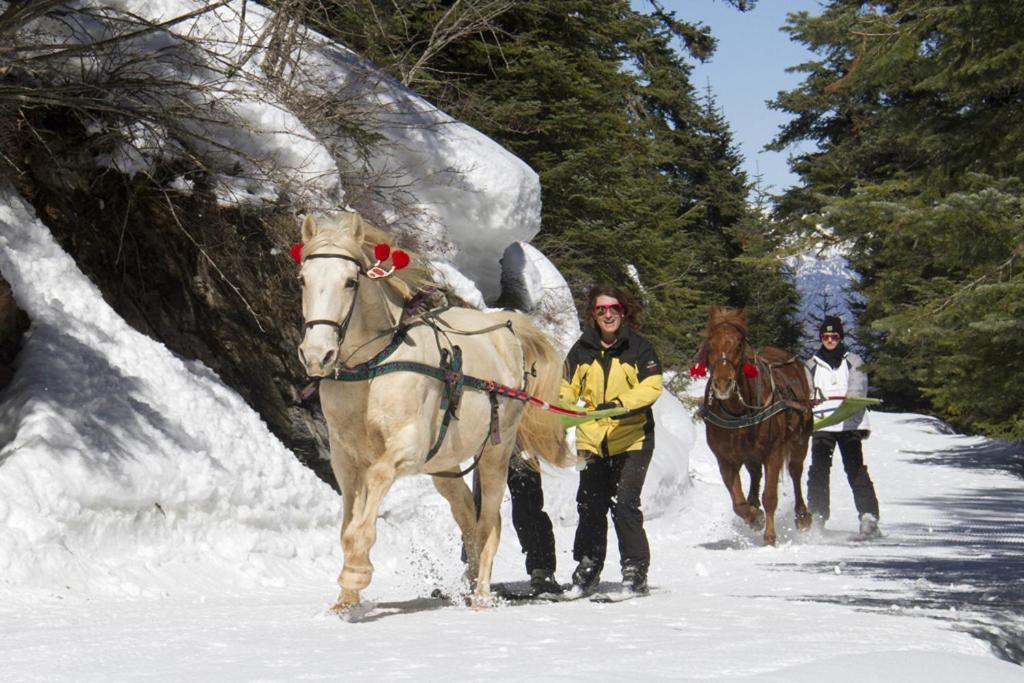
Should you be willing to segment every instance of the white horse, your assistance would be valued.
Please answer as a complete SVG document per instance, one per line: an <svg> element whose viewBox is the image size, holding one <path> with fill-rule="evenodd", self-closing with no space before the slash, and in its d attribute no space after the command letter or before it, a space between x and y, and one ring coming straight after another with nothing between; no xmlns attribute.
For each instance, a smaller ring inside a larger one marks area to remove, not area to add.
<svg viewBox="0 0 1024 683"><path fill-rule="evenodd" d="M447 500L463 538L468 560L467 575L475 584L473 605L487 606L493 560L499 543L500 512L510 455L517 446L562 467L572 463L558 417L540 410L525 410L527 404L507 397L509 388L526 391L552 403L557 399L563 361L548 339L523 316L515 313L486 313L456 306L424 316L408 309L408 300L428 278L423 267L400 268L410 258L403 252L390 252L384 233L364 222L356 212L346 212L329 221L306 217L302 225L301 270L305 334L298 353L308 375L320 378L320 402L329 427L331 464L342 493L344 510L341 532L344 563L338 580L342 590L334 610L342 614L359 603L359 592L370 584L373 568L369 554L376 537L376 521L381 500L398 476L415 473L432 474L435 487ZM470 490L459 474L460 462L477 460L482 498L478 517ZM494 382L494 392L471 384L474 377Z"/></svg>

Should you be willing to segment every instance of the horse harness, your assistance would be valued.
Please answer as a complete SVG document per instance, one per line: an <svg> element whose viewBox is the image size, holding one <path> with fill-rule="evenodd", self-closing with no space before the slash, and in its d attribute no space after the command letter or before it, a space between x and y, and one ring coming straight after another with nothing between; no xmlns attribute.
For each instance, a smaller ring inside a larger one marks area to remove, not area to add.
<svg viewBox="0 0 1024 683"><path fill-rule="evenodd" d="M766 404L760 378L755 381L755 394L752 403L748 404L744 398L738 380L735 381L736 386L735 390L737 399L742 406L750 412L738 415L730 413L723 405L721 409L725 416L714 413L712 403L715 398L711 392L712 384L710 378L705 388L704 401L698 413L705 421L724 429L741 429L759 424L787 410L807 412L810 406L796 400L781 398ZM758 371L758 375L766 371L769 382L769 396L779 396L781 392L775 381L774 369L799 362L794 355L784 361L773 363L761 358L753 348L753 363ZM718 325L729 325L741 334L743 346L739 362L734 364L723 355L722 362L732 366L738 375L746 357L746 348L750 346L743 329L727 321Z"/></svg>
<svg viewBox="0 0 1024 683"><path fill-rule="evenodd" d="M491 414L486 435L471 465L466 469L457 473L440 472L431 475L436 477L459 478L472 471L478 466L484 448L489 440L495 445L501 442L498 397L502 396L523 402L530 401L530 396L525 390L528 375L536 376L535 369L526 370L524 361L524 389L517 389L462 373L462 350L458 345L450 344L451 351L441 345L440 336L448 334L440 328L438 315L449 308L447 304L438 308L423 310L428 299L438 289L428 288L419 292L405 304L401 318L412 314L413 319L406 321L400 319L394 328L394 334L388 345L374 357L351 368L336 368L332 377L335 381L352 382L367 381L383 375L398 372L412 372L434 378L444 383L440 405L443 415L437 436L424 461L428 462L440 451L452 418L458 419L457 413L465 387L485 392L488 396ZM426 324L433 329L440 357L438 366L412 361L386 361L406 339L408 330L415 324ZM343 341L355 309L359 283L358 278L352 286L355 291L349 309L341 322L325 319L305 321L304 326L307 330L316 325L326 325L336 328L339 344ZM359 276L369 277L362 261L348 254L328 253L307 255L304 260L319 258L338 258L355 263L359 269ZM448 329L452 332L463 335L484 334L504 327L515 334L510 320L502 324L471 331ZM305 400L316 390L311 387L302 395Z"/></svg>
<svg viewBox="0 0 1024 683"><path fill-rule="evenodd" d="M461 477L475 469L481 458L483 449L489 440L495 445L501 443L498 398L502 396L526 403L531 396L523 389L518 389L465 374L462 370L462 349L457 345L452 345L450 350L441 346L439 336L444 333L430 315L422 317L420 322L430 326L438 338L439 362L437 366L415 361L386 361L405 341L410 325L400 322L390 343L377 355L365 362L350 368L336 368L331 379L346 382L365 381L396 372L412 372L434 378L444 384L439 408L443 413L437 436L424 461L428 462L440 451L452 418L458 419L457 413L465 387L487 393L490 404L490 418L487 432L471 466L457 474L444 472L432 474L439 477ZM504 328L515 334L510 320L502 324L467 332L458 332L467 335L482 334ZM524 388L526 383L526 377L536 372L524 369Z"/></svg>

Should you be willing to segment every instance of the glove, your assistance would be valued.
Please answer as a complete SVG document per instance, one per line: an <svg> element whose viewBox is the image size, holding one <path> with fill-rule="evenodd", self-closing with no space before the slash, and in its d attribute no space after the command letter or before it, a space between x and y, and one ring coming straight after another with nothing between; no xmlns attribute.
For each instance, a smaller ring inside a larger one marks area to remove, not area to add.
<svg viewBox="0 0 1024 683"><path fill-rule="evenodd" d="M599 404L600 405L596 406L596 410L604 410L622 407L621 403L614 401L610 401Z"/></svg>

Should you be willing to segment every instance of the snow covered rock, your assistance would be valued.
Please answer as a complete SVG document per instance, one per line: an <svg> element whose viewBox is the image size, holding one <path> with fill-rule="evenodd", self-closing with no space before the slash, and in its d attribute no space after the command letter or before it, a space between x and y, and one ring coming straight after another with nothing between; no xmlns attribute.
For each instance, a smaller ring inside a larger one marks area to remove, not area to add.
<svg viewBox="0 0 1024 683"><path fill-rule="evenodd" d="M528 243L518 241L508 245L501 258L501 281L502 297L508 305L528 313L550 336L564 356L581 333L571 290L559 271L540 251Z"/></svg>

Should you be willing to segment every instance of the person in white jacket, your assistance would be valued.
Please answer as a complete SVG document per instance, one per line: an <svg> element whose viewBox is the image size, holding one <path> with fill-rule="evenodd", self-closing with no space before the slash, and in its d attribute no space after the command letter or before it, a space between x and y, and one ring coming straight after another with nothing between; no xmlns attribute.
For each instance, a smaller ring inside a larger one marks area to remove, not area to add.
<svg viewBox="0 0 1024 683"><path fill-rule="evenodd" d="M879 506L873 483L864 464L862 442L870 433L866 410L861 410L840 423L823 428L812 433L811 464L808 470L807 503L816 523L822 526L829 519L830 497L830 476L833 452L838 443L845 472L854 497L854 503L860 519L860 537L871 538L881 535L878 528ZM837 316L826 316L819 328L821 346L807 363L815 398L826 401L816 408L815 412L838 406L846 396L865 397L867 392L867 378L861 358L847 349L843 341L844 333L842 322Z"/></svg>

